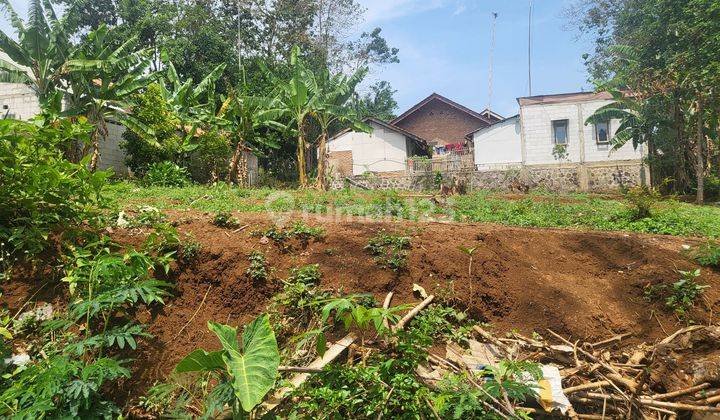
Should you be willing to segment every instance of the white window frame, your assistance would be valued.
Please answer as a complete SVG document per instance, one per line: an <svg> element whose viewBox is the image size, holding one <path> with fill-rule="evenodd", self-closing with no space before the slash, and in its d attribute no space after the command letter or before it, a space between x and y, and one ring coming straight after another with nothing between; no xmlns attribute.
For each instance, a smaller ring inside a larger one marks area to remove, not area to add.
<svg viewBox="0 0 720 420"><path fill-rule="evenodd" d="M551 120L551 133L553 145L563 145L567 146L569 143L569 119L561 119L557 120ZM556 125L561 123L565 123L565 134L566 134L564 143L558 143L556 133Z"/></svg>

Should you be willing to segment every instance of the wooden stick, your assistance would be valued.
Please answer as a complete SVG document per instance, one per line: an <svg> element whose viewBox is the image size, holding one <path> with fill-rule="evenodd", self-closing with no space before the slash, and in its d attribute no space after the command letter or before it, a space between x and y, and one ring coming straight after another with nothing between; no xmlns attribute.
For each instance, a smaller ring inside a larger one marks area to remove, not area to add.
<svg viewBox="0 0 720 420"><path fill-rule="evenodd" d="M390 306L394 293L393 291L390 291L387 295L384 301L383 305L383 309L387 310ZM390 330L391 326L388 318L383 318L383 323L386 329Z"/></svg>
<svg viewBox="0 0 720 420"><path fill-rule="evenodd" d="M333 361L343 353L357 338L354 333L350 333L329 347L323 356L314 360L307 368L312 369L321 369ZM291 391L304 383L310 377L309 373L300 373L290 379L290 385L280 389L266 402L263 405L268 412L278 406Z"/></svg>
<svg viewBox="0 0 720 420"><path fill-rule="evenodd" d="M512 348L505 344L500 341L491 334L478 325L474 325L473 330L477 332L481 336L492 344L503 350L510 356L516 352Z"/></svg>
<svg viewBox="0 0 720 420"><path fill-rule="evenodd" d="M707 391L703 392L699 392L694 395L695 400L696 399L706 399L715 396L720 395L720 389L714 389Z"/></svg>
<svg viewBox="0 0 720 420"><path fill-rule="evenodd" d="M681 410L691 411L712 412L716 412L720 413L720 407L711 406L703 405L695 405L682 403L678 403L659 401L653 400L642 396L639 400L641 404L649 406Z"/></svg>
<svg viewBox="0 0 720 420"><path fill-rule="evenodd" d="M710 383L703 383L698 385L683 389L667 393L653 395L649 398L656 400L662 400L692 393L705 389L711 386Z"/></svg>
<svg viewBox="0 0 720 420"><path fill-rule="evenodd" d="M430 304L433 300L435 296L430 294L428 297L410 311L393 327L393 331L400 331L404 329L405 325L415 317L419 312Z"/></svg>
<svg viewBox="0 0 720 420"><path fill-rule="evenodd" d="M618 335L605 340L590 344L591 347L597 347L612 343L616 341L620 341L623 339L632 335L632 333L626 333Z"/></svg>
<svg viewBox="0 0 720 420"><path fill-rule="evenodd" d="M599 382L594 382L582 384L577 386L565 388L563 391L566 394L586 390L588 389L601 388L611 385L609 381L597 381Z"/></svg>
<svg viewBox="0 0 720 420"><path fill-rule="evenodd" d="M710 397L700 401L698 401L698 403L703 404L714 404L720 402L720 395L716 395L711 397Z"/></svg>
<svg viewBox="0 0 720 420"><path fill-rule="evenodd" d="M704 328L704 326L700 325L693 325L695 326L686 327L681 329L677 331L660 342L660 344L667 344L674 340L676 337L682 334Z"/></svg>
<svg viewBox="0 0 720 420"><path fill-rule="evenodd" d="M637 385L634 380L623 377L617 370L610 365L604 362L582 348L577 346L577 350L586 357L592 361L599 364L611 373L608 375L608 379L618 383L629 389L634 395L637 389ZM573 343L551 330L547 330L554 336L572 347Z"/></svg>
<svg viewBox="0 0 720 420"><path fill-rule="evenodd" d="M323 371L323 369L321 368L317 368L297 366L282 366L282 365L278 367L278 371L282 372L286 372L309 373L319 373Z"/></svg>

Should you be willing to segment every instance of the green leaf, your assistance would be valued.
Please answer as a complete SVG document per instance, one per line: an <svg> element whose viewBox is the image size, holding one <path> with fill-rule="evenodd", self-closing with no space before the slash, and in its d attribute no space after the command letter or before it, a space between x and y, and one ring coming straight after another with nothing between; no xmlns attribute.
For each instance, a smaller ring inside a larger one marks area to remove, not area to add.
<svg viewBox="0 0 720 420"><path fill-rule="evenodd" d="M225 369L225 364L222 357L225 352L223 351L207 352L201 349L197 349L188 355L178 363L175 370L179 373L205 371L221 370Z"/></svg>
<svg viewBox="0 0 720 420"><path fill-rule="evenodd" d="M276 339L269 322L267 314L263 314L245 327L243 335L243 354L235 349L226 347L227 352L223 356L232 377L235 395L244 410L249 413L264 397L274 386L280 361L280 357Z"/></svg>

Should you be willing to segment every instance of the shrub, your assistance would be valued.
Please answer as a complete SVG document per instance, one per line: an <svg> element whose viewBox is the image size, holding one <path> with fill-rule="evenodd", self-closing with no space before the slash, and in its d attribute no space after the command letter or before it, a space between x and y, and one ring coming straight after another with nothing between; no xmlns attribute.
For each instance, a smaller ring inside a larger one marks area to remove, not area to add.
<svg viewBox="0 0 720 420"><path fill-rule="evenodd" d="M146 126L152 129L154 133L154 139L145 139L142 134L135 131L130 127L122 135L124 141L119 145L126 153L126 165L138 175L142 177L152 164L170 160L174 162L180 152L183 140L179 135L180 120L167 105L167 101L163 98L160 86L156 84L152 84L142 93L135 96L136 106L134 110L134 116Z"/></svg>
<svg viewBox="0 0 720 420"><path fill-rule="evenodd" d="M211 223L217 227L228 228L235 228L239 225L239 221L229 212L219 212L215 214Z"/></svg>
<svg viewBox="0 0 720 420"><path fill-rule="evenodd" d="M20 254L33 255L44 249L48 243L46 239L51 233L97 220L98 213L96 209L102 202L100 192L111 172L100 171L93 173L88 169L89 157L77 164L69 161L63 156L61 150L76 142L88 141L91 127L83 122L74 124L67 120L59 120L53 125L41 126L35 123L0 119L0 201L0 242L5 243L8 254Z"/></svg>
<svg viewBox="0 0 720 420"><path fill-rule="evenodd" d="M652 216L652 209L655 204L660 198L660 196L658 192L646 186L636 186L628 189L624 195L631 212L631 218L634 220L638 220L648 218Z"/></svg>
<svg viewBox="0 0 720 420"><path fill-rule="evenodd" d="M688 312L694 305L697 298L703 293L705 289L709 287L708 285L700 285L694 280L700 276L700 269L690 271L678 271L684 278L672 284L671 292L666 301L666 305L678 314L680 317L685 318Z"/></svg>
<svg viewBox="0 0 720 420"><path fill-rule="evenodd" d="M699 264L703 266L707 266L720 267L720 243L711 241L699 246L695 253L694 257Z"/></svg>
<svg viewBox="0 0 720 420"><path fill-rule="evenodd" d="M266 266L266 260L265 255L258 251L253 251L248 257L250 264L246 272L246 273L252 280L257 281L262 281L266 280L268 276L268 272Z"/></svg>
<svg viewBox="0 0 720 420"><path fill-rule="evenodd" d="M408 251L410 247L410 238L405 236L400 236L388 234L383 231L371 239L365 249L369 251L375 258L376 263L383 267L389 268L396 272L400 272L406 268Z"/></svg>
<svg viewBox="0 0 720 420"><path fill-rule="evenodd" d="M190 183L188 170L168 161L163 162L157 162L150 165L144 175L142 182L145 186L181 187L187 186Z"/></svg>

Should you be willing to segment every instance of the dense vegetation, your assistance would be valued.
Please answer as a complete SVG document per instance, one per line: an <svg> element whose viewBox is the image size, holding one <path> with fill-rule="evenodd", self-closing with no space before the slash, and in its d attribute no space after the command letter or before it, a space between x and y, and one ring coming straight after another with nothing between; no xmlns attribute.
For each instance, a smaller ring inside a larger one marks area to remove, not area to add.
<svg viewBox="0 0 720 420"><path fill-rule="evenodd" d="M675 0L580 0L570 9L570 20L595 43L594 52L585 56L588 69L599 90L609 90L614 93L617 102L602 109L588 121L620 118L621 124L613 141L617 147L631 141L634 145L645 144L648 150L653 184L677 193L697 192L697 202L702 203L707 195L717 197L720 192L720 145L718 136L720 112L717 87L720 82L720 51L717 47L720 39L720 6L716 0L679 1Z"/></svg>

